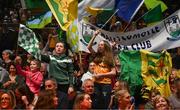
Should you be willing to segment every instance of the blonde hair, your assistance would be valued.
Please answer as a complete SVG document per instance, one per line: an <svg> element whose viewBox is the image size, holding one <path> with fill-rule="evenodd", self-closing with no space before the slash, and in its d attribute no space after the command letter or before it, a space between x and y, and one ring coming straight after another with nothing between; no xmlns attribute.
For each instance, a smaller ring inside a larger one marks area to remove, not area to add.
<svg viewBox="0 0 180 110"><path fill-rule="evenodd" d="M80 110L81 108L80 104L84 99L84 95L85 97L86 93L81 93L83 94L78 94L75 99L75 101L73 107L74 110Z"/></svg>
<svg viewBox="0 0 180 110"><path fill-rule="evenodd" d="M129 93L128 90L124 89L122 90L120 90L115 93L115 97L118 101L118 99L123 97L125 93Z"/></svg>
<svg viewBox="0 0 180 110"><path fill-rule="evenodd" d="M4 91L0 94L0 98L2 97L3 94L8 94L9 97L10 97L10 105L13 110L15 107L16 106L16 98L15 98L15 95L14 92L12 90ZM1 99L0 100L1 100Z"/></svg>

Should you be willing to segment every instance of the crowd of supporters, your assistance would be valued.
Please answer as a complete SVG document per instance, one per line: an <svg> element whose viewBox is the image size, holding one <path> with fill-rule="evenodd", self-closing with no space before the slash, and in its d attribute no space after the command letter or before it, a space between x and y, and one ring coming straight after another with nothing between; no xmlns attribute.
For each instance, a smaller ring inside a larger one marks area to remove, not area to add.
<svg viewBox="0 0 180 110"><path fill-rule="evenodd" d="M19 23L24 24L32 15L31 11L22 8L19 0L15 0L11 1L7 0L8 1L1 1L0 5L5 7L0 12L0 50L1 54L0 67L0 109L78 109L131 109L129 110L138 109L154 109L161 110L180 109L180 46L174 49L168 50L171 54L173 64L171 73L169 75L169 83L171 91L171 95L168 97L164 97L155 87L148 92L148 98L138 98L130 94L129 86L127 81L120 80L121 69L119 60L112 50L112 46L106 41L99 42L97 52L94 51L92 47L93 41L100 32L101 31L97 30L87 46L90 52L90 53L83 52L77 53L73 53L65 41L58 41L56 27L50 28L45 28L41 30L33 30L39 35L38 38L40 41L40 46L42 50L41 54L41 59L36 59L16 44L17 39L18 27ZM110 22L104 27L105 30L117 32L133 31L147 26L144 21L140 19L137 23L133 21L126 29L127 23L126 23L115 15ZM91 15L88 20L92 24L100 27L104 24L98 24L96 16ZM173 3L173 7L164 14L164 18L171 14L179 8ZM138 14L143 15L144 9L142 8Z"/></svg>

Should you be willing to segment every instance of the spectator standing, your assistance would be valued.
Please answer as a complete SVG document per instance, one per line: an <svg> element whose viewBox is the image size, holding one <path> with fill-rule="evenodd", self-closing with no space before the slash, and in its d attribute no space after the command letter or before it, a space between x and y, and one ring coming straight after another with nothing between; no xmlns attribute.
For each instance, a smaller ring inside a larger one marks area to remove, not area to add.
<svg viewBox="0 0 180 110"><path fill-rule="evenodd" d="M73 67L73 63L71 59L67 56L67 48L66 44L62 42L58 42L57 44L56 42L56 46L53 52L53 55L41 55L41 60L47 62L45 63L49 63L49 76L55 79L56 79L58 86L58 90L59 90L67 94L69 92L70 94L73 90L74 92L73 85L73 71L74 73Z"/></svg>
<svg viewBox="0 0 180 110"><path fill-rule="evenodd" d="M26 81L26 84L33 93L36 94L40 91L40 88L43 82L43 75L40 71L40 63L37 59L36 61L35 59L30 61L30 71L26 71L21 68L20 64L21 64L20 60L21 58L17 56L15 60L16 60L17 65L16 66L18 73L25 77Z"/></svg>
<svg viewBox="0 0 180 110"><path fill-rule="evenodd" d="M102 98L102 105L104 105L104 109L108 108L108 104L109 105L112 87L111 82L112 84L111 78L116 75L116 70L114 64L113 55L112 50L110 44L106 41L101 41L99 42L97 52L94 51L92 47L94 40L99 33L101 31L97 30L94 35L90 41L88 45L88 48L92 55L93 56L95 57L93 61L96 64L94 72L95 84L95 93L96 91L99 96L98 97Z"/></svg>

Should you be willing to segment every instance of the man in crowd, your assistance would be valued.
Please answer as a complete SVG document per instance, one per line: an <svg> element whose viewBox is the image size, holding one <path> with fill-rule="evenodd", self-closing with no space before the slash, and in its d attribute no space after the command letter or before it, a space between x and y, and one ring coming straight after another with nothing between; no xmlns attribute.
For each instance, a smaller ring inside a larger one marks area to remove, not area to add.
<svg viewBox="0 0 180 110"><path fill-rule="evenodd" d="M83 81L85 82L82 83L82 88L83 92L89 94L91 98L92 102L92 109L97 109L102 107L101 102L100 104L100 99L102 98L98 97L97 96L94 90L94 83L91 79L87 79Z"/></svg>
<svg viewBox="0 0 180 110"><path fill-rule="evenodd" d="M49 79L45 80L45 89L48 90L52 90L56 91L58 99L58 105L57 109L67 109L68 107L68 99L67 94L64 93L60 91L58 91L57 84L56 80L51 78L52 79Z"/></svg>

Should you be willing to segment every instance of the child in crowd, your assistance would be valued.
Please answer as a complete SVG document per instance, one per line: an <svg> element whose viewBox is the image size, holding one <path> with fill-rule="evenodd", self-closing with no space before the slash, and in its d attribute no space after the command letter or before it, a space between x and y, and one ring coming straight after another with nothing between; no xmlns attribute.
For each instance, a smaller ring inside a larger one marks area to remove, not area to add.
<svg viewBox="0 0 180 110"><path fill-rule="evenodd" d="M37 94L39 92L41 85L43 81L43 75L40 71L40 63L37 59L36 61L35 59L30 61L30 71L26 71L21 68L20 63L21 65L20 59L21 59L18 55L15 60L17 64L16 66L18 73L24 76L26 80L26 84L34 94Z"/></svg>

